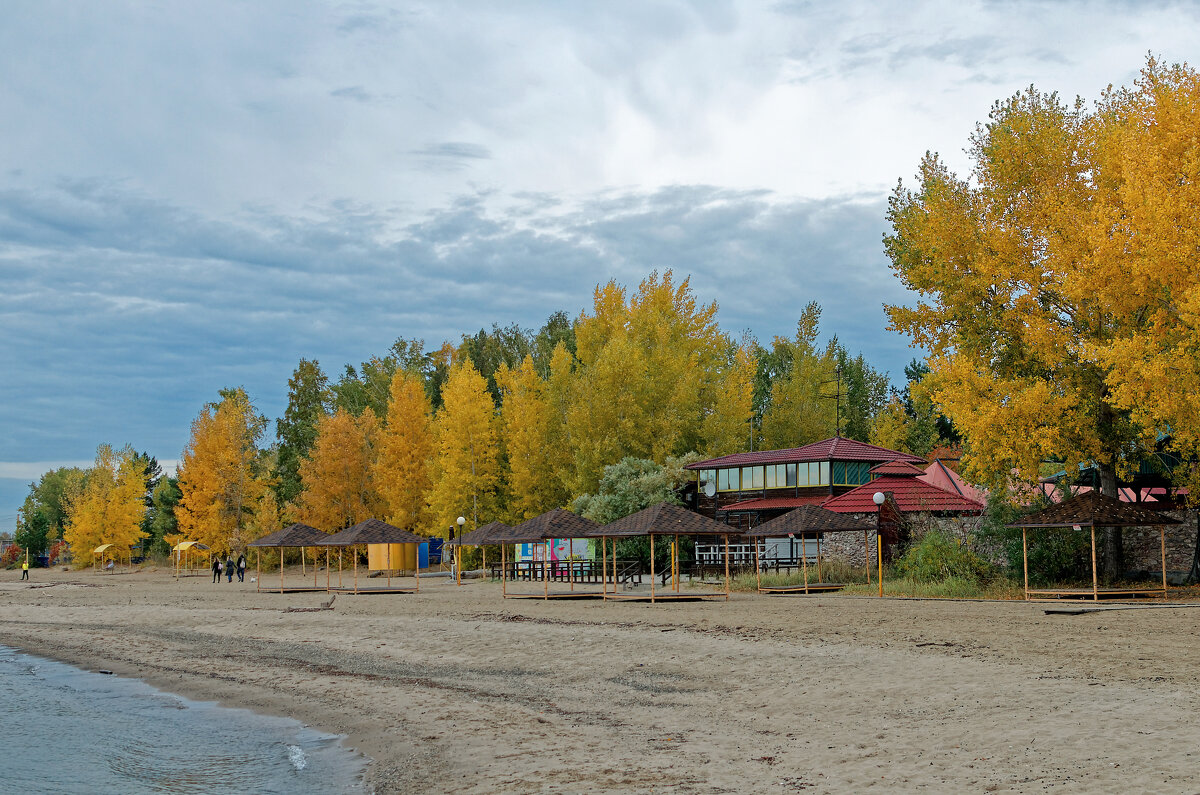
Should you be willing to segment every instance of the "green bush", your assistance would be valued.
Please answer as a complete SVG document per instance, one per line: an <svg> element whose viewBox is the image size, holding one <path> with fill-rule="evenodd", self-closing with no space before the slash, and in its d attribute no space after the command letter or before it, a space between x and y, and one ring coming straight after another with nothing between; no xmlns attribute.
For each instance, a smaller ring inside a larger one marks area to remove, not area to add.
<svg viewBox="0 0 1200 795"><path fill-rule="evenodd" d="M960 541L934 529L927 533L912 545L895 563L895 571L901 577L924 583L940 582L953 579L977 583L989 580L994 575L988 562Z"/></svg>

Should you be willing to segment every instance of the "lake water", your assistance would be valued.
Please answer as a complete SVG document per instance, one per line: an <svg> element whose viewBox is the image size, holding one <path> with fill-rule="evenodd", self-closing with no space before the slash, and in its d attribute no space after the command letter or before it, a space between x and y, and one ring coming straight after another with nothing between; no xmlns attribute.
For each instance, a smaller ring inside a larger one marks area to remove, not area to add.
<svg viewBox="0 0 1200 795"><path fill-rule="evenodd" d="M90 672L0 646L0 790L7 792L100 793L210 793L214 791L304 794L311 793L362 793L361 778L366 759L340 746L339 737L308 729L297 721L192 701L160 691L140 681Z"/></svg>

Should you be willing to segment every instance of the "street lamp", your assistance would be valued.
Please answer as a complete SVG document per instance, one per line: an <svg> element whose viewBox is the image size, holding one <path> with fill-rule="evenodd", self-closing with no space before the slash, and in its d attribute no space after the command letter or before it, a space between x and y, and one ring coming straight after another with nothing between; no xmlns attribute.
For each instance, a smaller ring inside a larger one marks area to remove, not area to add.
<svg viewBox="0 0 1200 795"><path fill-rule="evenodd" d="M877 550L878 582L879 596L883 597L882 572L882 531L881 524L882 508L887 498L883 492L875 492L872 498L874 503L877 507Z"/></svg>
<svg viewBox="0 0 1200 795"><path fill-rule="evenodd" d="M461 544L462 530L466 521L463 516L459 516L456 521L458 529L458 540L454 548L454 557L455 559L454 570L456 585L461 585Z"/></svg>

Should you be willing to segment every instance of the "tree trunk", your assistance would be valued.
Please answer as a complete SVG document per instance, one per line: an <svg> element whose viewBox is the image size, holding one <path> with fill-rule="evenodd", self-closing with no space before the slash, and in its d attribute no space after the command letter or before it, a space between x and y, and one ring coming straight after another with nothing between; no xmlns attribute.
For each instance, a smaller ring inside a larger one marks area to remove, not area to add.
<svg viewBox="0 0 1200 795"><path fill-rule="evenodd" d="M1121 527L1110 527L1103 529L1101 557L1101 576L1105 582L1111 584L1121 579L1124 572L1123 543ZM1102 465L1099 469L1100 481L1100 489L1102 494L1116 499L1120 497L1114 468Z"/></svg>

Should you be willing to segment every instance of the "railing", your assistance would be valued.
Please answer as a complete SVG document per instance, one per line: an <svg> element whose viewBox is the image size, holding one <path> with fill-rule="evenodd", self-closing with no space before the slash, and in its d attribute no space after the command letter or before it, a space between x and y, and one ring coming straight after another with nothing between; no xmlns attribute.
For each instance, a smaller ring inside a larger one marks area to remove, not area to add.
<svg viewBox="0 0 1200 795"><path fill-rule="evenodd" d="M509 562L504 565L506 578L511 581L541 582L547 579L552 582L570 582L586 584L598 584L614 581L613 568L616 570L615 580L616 584L641 584L642 574L640 565L637 561L625 560L609 561L607 572L602 561L582 560L580 561L527 561ZM495 563L490 566L492 578L499 578L502 565Z"/></svg>

